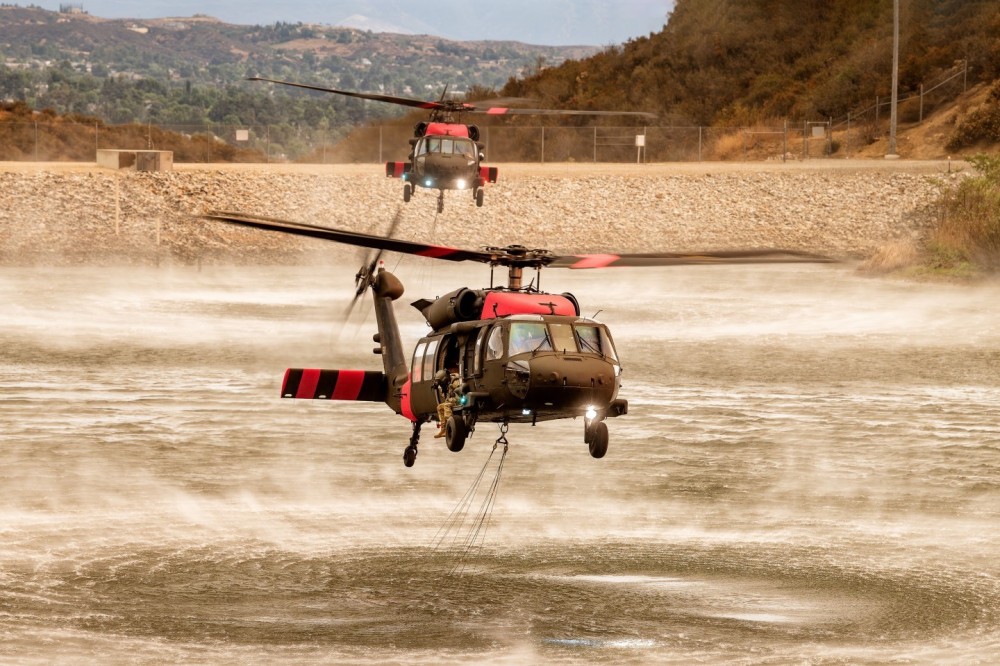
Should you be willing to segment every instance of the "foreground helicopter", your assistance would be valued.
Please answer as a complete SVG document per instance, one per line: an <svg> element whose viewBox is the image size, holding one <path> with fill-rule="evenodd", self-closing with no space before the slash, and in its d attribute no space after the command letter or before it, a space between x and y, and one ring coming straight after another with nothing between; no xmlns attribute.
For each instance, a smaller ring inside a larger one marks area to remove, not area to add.
<svg viewBox="0 0 1000 666"><path fill-rule="evenodd" d="M775 250L726 251L695 254L593 254L557 256L547 250L511 245L475 251L427 244L306 224L225 212L206 214L207 219L380 250L356 275L356 299L371 288L377 326L374 353L382 356L384 371L288 369L280 393L285 398L380 401L412 422L412 434L402 457L407 468L414 464L422 424L441 419L438 405L447 399L440 384L443 378L455 387L454 408L441 425L448 450L460 452L480 421L500 423L500 442L504 442L509 423L534 423L555 419L583 417L583 437L593 458L604 457L610 436L604 419L627 415L628 401L618 397L622 368L609 330L603 323L580 315L580 305L572 293L548 294L522 282L524 269L560 268L591 269L618 266L662 266L687 264L829 262L833 260L809 253ZM508 268L508 284L484 289L460 288L433 300L421 299L411 304L421 312L432 330L417 342L409 369L392 303L403 295L403 283L380 264L379 257L384 250L450 261L472 261Z"/></svg>
<svg viewBox="0 0 1000 666"><path fill-rule="evenodd" d="M444 98L444 93L439 101L427 101L380 94L355 92L259 77L251 77L247 80L267 82L429 110L429 121L417 123L414 128L414 138L409 139L410 151L406 162L392 161L385 163L386 176L403 179L403 202L409 202L417 187L438 190L437 211L443 212L445 190L470 190L478 208L484 204L484 184L497 182L498 168L485 166L484 144L479 143L480 131L476 125L468 125L461 122L462 114L509 115L522 114L545 115L633 116L655 118L655 114L639 112L533 109L501 107L481 107Z"/></svg>

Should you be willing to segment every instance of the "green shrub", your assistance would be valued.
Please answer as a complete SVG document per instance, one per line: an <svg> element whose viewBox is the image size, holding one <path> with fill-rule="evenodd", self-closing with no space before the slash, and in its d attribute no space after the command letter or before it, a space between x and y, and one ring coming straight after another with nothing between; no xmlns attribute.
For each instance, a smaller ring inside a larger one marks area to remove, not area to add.
<svg viewBox="0 0 1000 666"><path fill-rule="evenodd" d="M977 155L969 159L980 175L965 179L956 187L945 193L941 201L941 220L927 245L927 258L930 269L953 269L968 264L981 272L992 273L1000 272L1000 156Z"/></svg>

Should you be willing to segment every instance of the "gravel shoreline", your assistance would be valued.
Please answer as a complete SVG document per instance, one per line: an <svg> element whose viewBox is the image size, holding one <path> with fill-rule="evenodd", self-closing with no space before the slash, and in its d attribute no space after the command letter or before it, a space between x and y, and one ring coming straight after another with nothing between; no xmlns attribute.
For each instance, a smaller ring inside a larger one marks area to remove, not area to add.
<svg viewBox="0 0 1000 666"><path fill-rule="evenodd" d="M268 165L180 165L172 172L113 171L90 165L0 165L0 265L127 264L161 262L276 263L330 260L330 253L319 241L302 240L200 220L197 216L211 210L234 211L374 233L385 233L399 208L403 211L397 237L467 248L516 243L565 253L686 251L775 247L823 253L840 258L866 258L888 243L919 240L933 220L932 205L943 187L961 176L961 167L942 162L878 162L845 164L826 160L801 164L565 165L501 165L500 182L487 188L485 206L477 209L468 193L447 192L444 213L436 214L436 191L418 190L410 204L402 204L400 181L383 177L379 165L322 166Z"/></svg>

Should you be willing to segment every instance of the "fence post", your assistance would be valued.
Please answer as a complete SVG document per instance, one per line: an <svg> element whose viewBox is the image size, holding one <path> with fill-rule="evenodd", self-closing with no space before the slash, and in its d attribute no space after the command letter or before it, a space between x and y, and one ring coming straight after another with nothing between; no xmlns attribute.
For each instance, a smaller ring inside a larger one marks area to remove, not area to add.
<svg viewBox="0 0 1000 666"><path fill-rule="evenodd" d="M808 140L807 136L808 132L808 121L804 121L803 128L803 160L808 159Z"/></svg>
<svg viewBox="0 0 1000 666"><path fill-rule="evenodd" d="M597 126L594 127L593 138L594 162L596 163L598 161L597 156Z"/></svg>
<svg viewBox="0 0 1000 666"><path fill-rule="evenodd" d="M923 117L924 90L924 85L922 82L920 85L919 110L919 123L922 123Z"/></svg>
<svg viewBox="0 0 1000 666"><path fill-rule="evenodd" d="M702 145L703 137L702 139L703 127L699 125L698 130L698 134L699 138L698 143L698 161L701 162L702 160Z"/></svg>
<svg viewBox="0 0 1000 666"><path fill-rule="evenodd" d="M847 117L847 130L846 135L845 148L846 158L849 159L850 157L850 151L851 129L851 115L848 110Z"/></svg>
<svg viewBox="0 0 1000 666"><path fill-rule="evenodd" d="M39 162L39 156L38 133L38 123L36 120L34 123L34 144L35 162Z"/></svg>
<svg viewBox="0 0 1000 666"><path fill-rule="evenodd" d="M788 123L787 118L784 120L783 131L783 143L782 162L786 162L786 158L788 150L787 147Z"/></svg>
<svg viewBox="0 0 1000 666"><path fill-rule="evenodd" d="M878 128L880 108L879 101L879 96L876 96L875 101L875 125L876 133Z"/></svg>
<svg viewBox="0 0 1000 666"><path fill-rule="evenodd" d="M543 124L541 127L541 153L540 155L541 159L541 163L545 164L545 127Z"/></svg>

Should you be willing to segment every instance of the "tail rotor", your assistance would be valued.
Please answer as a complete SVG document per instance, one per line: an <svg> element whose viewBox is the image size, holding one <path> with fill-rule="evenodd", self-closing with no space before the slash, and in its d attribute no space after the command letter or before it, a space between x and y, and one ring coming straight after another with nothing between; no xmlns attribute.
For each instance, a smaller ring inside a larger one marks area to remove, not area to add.
<svg viewBox="0 0 1000 666"><path fill-rule="evenodd" d="M373 258L366 257L355 276L355 294L346 311L346 317L350 318L357 304L369 287L373 285L377 273L377 269L381 267L381 259L384 249L378 249ZM403 209L399 207L392 221L386 237L392 238L401 221Z"/></svg>

